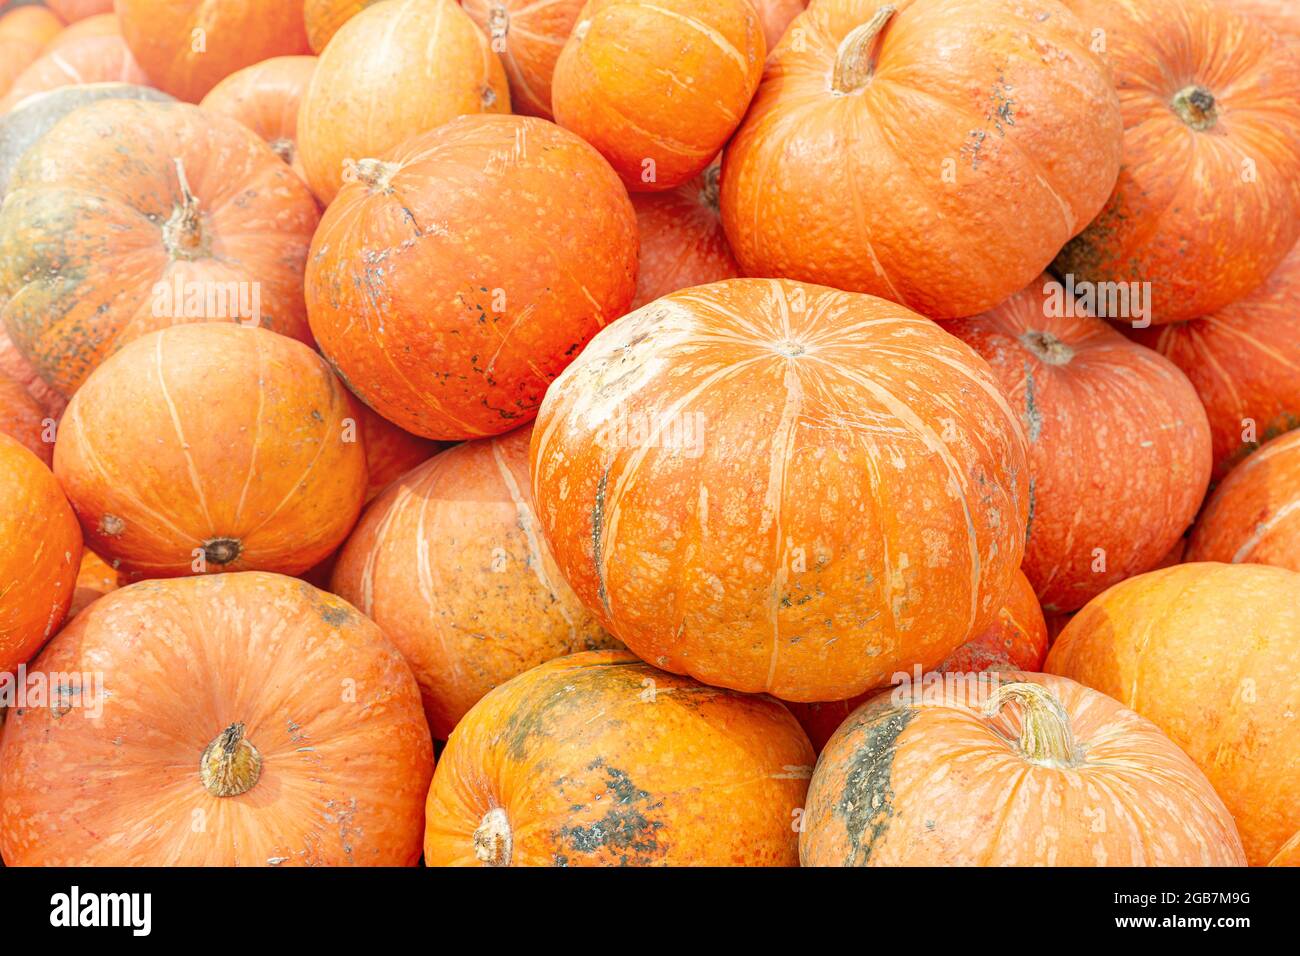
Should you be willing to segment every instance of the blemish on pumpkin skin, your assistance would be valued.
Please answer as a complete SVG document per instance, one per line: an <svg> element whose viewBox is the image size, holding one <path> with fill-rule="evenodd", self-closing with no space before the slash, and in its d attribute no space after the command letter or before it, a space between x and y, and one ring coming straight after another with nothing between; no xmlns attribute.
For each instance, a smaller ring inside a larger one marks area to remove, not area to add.
<svg viewBox="0 0 1300 956"><path fill-rule="evenodd" d="M862 866L868 862L876 846L887 830L892 819L894 794L891 778L898 738L915 716L913 708L884 706L869 709L855 720L850 733L857 742L834 812L844 823L851 851L844 862L845 866Z"/></svg>
<svg viewBox="0 0 1300 956"><path fill-rule="evenodd" d="M602 540L606 489L610 470L608 466L602 473L598 481L592 509L592 533L594 570L597 582L598 596L607 614L611 612L602 566Z"/></svg>
<svg viewBox="0 0 1300 956"><path fill-rule="evenodd" d="M607 791L613 794L614 803L602 817L588 826L565 826L556 832L557 843L563 844L570 853L556 851L555 860L559 865L567 865L571 853L592 854L611 850L618 853L618 864L622 866L644 865L655 862L661 853L656 834L664 826L663 822L647 817L646 813L661 809L664 801L652 801L650 793L637 787L623 770L605 765L603 758L598 758L588 765L589 770L605 769Z"/></svg>
<svg viewBox="0 0 1300 956"><path fill-rule="evenodd" d="M101 517L98 528L101 534L111 537L119 537L125 530L125 522L120 518L114 515L106 514Z"/></svg>

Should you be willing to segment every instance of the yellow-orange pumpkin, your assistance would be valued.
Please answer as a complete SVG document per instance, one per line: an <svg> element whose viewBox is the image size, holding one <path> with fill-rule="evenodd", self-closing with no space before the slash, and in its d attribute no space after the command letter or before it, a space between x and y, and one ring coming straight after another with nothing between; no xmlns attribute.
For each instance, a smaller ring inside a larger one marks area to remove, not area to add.
<svg viewBox="0 0 1300 956"><path fill-rule="evenodd" d="M296 142L299 108L318 61L313 56L285 56L272 58L237 71L224 79L205 96L199 104L202 108L225 114L239 121L267 142L279 156L305 179L305 174L298 157Z"/></svg>
<svg viewBox="0 0 1300 956"><path fill-rule="evenodd" d="M586 0L462 0L463 8L489 37L492 50L499 55L509 80L513 112L552 119L551 86L556 63Z"/></svg>

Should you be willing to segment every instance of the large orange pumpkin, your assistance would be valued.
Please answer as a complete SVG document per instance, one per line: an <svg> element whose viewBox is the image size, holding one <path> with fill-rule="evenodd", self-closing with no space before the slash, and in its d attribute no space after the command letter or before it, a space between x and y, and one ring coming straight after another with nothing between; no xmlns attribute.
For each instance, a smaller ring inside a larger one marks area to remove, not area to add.
<svg viewBox="0 0 1300 956"><path fill-rule="evenodd" d="M418 134L429 131L462 114L511 111L506 74L488 39L454 0L397 0L367 9L348 21L323 52L301 107L297 139L309 183L322 203L331 203L344 181L347 162L383 156Z"/></svg>
<svg viewBox="0 0 1300 956"><path fill-rule="evenodd" d="M470 711L452 733L435 774L426 807L425 858L426 865L551 866L791 866L797 863L797 823L813 761L812 749L796 721L779 702L711 687L659 671L624 651L602 651L572 655L536 667L491 692Z"/></svg>
<svg viewBox="0 0 1300 956"><path fill-rule="evenodd" d="M782 38L786 30L794 19L806 8L808 0L750 0L760 16L768 51L773 50Z"/></svg>
<svg viewBox="0 0 1300 956"><path fill-rule="evenodd" d="M116 9L124 38L153 85L184 101L197 103L222 79L241 68L278 56L309 53L304 25L302 0L117 0Z"/></svg>
<svg viewBox="0 0 1300 956"><path fill-rule="evenodd" d="M198 104L203 108L233 117L266 141L279 156L305 178L305 174L298 159L296 142L299 108L318 62L314 56L285 56L272 58L237 71L218 83Z"/></svg>
<svg viewBox="0 0 1300 956"><path fill-rule="evenodd" d="M82 549L82 535L72 511L52 473L38 458L10 436L0 433L0 558L0 673L11 672L18 665L27 661L59 627L72 600Z"/></svg>
<svg viewBox="0 0 1300 956"><path fill-rule="evenodd" d="M1251 865L1265 865L1300 828L1300 734L1296 733L1295 716L1300 710L1300 574L1286 569L1253 564L1188 563L1135 577L1114 586L1075 615L1051 650L1045 668L1100 690L1153 721L1201 767L1235 818Z"/></svg>
<svg viewBox="0 0 1300 956"><path fill-rule="evenodd" d="M1193 521L1209 482L1212 443L1205 413L1193 387L1173 363L1153 351L1133 343L1099 319L1079 312L1062 285L1046 276L984 315L944 325L986 359L1020 418L1029 442L1030 516L1023 568L1047 613L1075 610L1114 582L1155 567Z"/></svg>
<svg viewBox="0 0 1300 956"><path fill-rule="evenodd" d="M344 23L367 7L379 2L379 0L306 0L304 7L305 28L311 50L316 54L320 54L333 36Z"/></svg>
<svg viewBox="0 0 1300 956"><path fill-rule="evenodd" d="M10 191L0 212L0 303L10 336L45 379L69 396L96 365L123 343L149 331L180 322L223 321L255 323L309 341L302 289L303 266L319 212L305 185L258 137L235 121L189 105L113 99L92 104L68 115L26 152L10 182Z"/></svg>
<svg viewBox="0 0 1300 956"><path fill-rule="evenodd" d="M1101 694L1073 682L1043 674L1004 674L883 693L855 712L825 747L811 782L800 841L801 863L807 866L1237 866L1246 862L1233 820L1203 773L1153 724Z"/></svg>
<svg viewBox="0 0 1300 956"><path fill-rule="evenodd" d="M64 25L60 18L44 7L26 6L0 13L0 39L12 39L31 44L41 48L46 48L62 30Z"/></svg>
<svg viewBox="0 0 1300 956"><path fill-rule="evenodd" d="M1103 207L1119 168L1122 130L1119 105L1104 63L1090 50L1086 28L1051 0L914 0L884 6L875 0L822 0L799 19L799 37L789 36L769 58L761 86L744 123L724 154L721 200L724 224L738 260L749 275L784 276L889 298L932 317L969 316L991 307L1034 280L1061 247Z"/></svg>
<svg viewBox="0 0 1300 956"><path fill-rule="evenodd" d="M54 434L53 421L24 385L0 371L0 432L12 437L39 457L47 467L53 463L53 442L45 440Z"/></svg>
<svg viewBox="0 0 1300 956"><path fill-rule="evenodd" d="M749 0L718 0L702 5L692 0L588 0L556 64L552 84L552 104L556 121L591 142L609 161L631 191L672 190L704 170L737 128L759 83L766 50L761 23Z"/></svg>
<svg viewBox="0 0 1300 956"><path fill-rule="evenodd" d="M637 248L635 213L618 178L595 150L572 134L536 117L465 116L412 139L381 159L365 159L353 165L354 177L328 209L313 242L306 283L310 324L323 353L365 403L399 426L424 437L454 440L500 434L532 419L548 385L601 327L624 313L634 291Z"/></svg>
<svg viewBox="0 0 1300 956"><path fill-rule="evenodd" d="M132 56L121 37L114 35L86 36L44 53L17 76L0 102L0 114L7 112L34 95L62 87L104 83L145 84L147 78Z"/></svg>
<svg viewBox="0 0 1300 956"><path fill-rule="evenodd" d="M636 295L630 307L638 308L663 295L689 287L739 276L740 272L723 231L718 206L718 167L712 166L699 176L670 191L657 193L634 193L631 200L636 211L640 246Z"/></svg>
<svg viewBox="0 0 1300 956"><path fill-rule="evenodd" d="M1300 573L1300 431L1292 431L1270 441L1231 472L1211 497L1197 521L1186 554L1187 561L1249 562L1281 566Z"/></svg>
<svg viewBox="0 0 1300 956"><path fill-rule="evenodd" d="M960 341L903 307L876 298L781 280L735 279L674 293L630 314L597 336L548 391L533 435L532 487L541 527L569 584L609 631L654 665L723 686L804 701L843 699L884 683L895 671L933 666L995 619L1021 561L1028 504L1025 438L985 363Z"/></svg>
<svg viewBox="0 0 1300 956"><path fill-rule="evenodd" d="M114 7L114 0L44 0L46 6L52 9L66 23L70 24L97 15L110 13Z"/></svg>
<svg viewBox="0 0 1300 956"><path fill-rule="evenodd" d="M490 38L492 48L500 57L509 79L512 105L516 113L552 118L551 99L552 76L561 51L579 16L586 0L461 0L464 9Z"/></svg>
<svg viewBox="0 0 1300 956"><path fill-rule="evenodd" d="M105 362L75 394L59 427L54 468L77 512L91 547L121 570L147 578L254 569L299 573L319 562L342 542L359 514L367 480L363 446L346 422L355 416L351 400L320 357L303 344L260 328L221 323L177 326L137 339Z"/></svg>
<svg viewBox="0 0 1300 956"><path fill-rule="evenodd" d="M504 436L462 444L438 455L397 482L368 509L342 551L330 588L372 618L397 645L414 669L434 738L445 739L462 716L489 690L537 664L578 651L618 646L566 585L538 530L528 491L529 426Z"/></svg>
<svg viewBox="0 0 1300 956"><path fill-rule="evenodd" d="M1086 282L1147 283L1151 297L1151 321L1158 324L1200 317L1228 305L1264 281L1300 236L1300 57L1288 55L1275 35L1215 0L1065 0L1082 22L1105 40L1105 55L1112 65L1124 115L1124 165L1113 194L1096 220L1060 252L1053 269Z"/></svg>
<svg viewBox="0 0 1300 956"><path fill-rule="evenodd" d="M10 865L139 866L413 865L420 855L422 801L431 776L434 755L409 668L376 626L340 599L293 579L262 572L214 578L147 582L114 591L83 612L52 642L33 667L66 674L104 673L104 686L76 682L48 706L30 706L10 713L0 747L0 851Z"/></svg>
<svg viewBox="0 0 1300 956"><path fill-rule="evenodd" d="M107 36L120 35L119 21L114 13L106 13L92 16L69 25L61 30L48 46L48 50L55 50L88 36Z"/></svg>

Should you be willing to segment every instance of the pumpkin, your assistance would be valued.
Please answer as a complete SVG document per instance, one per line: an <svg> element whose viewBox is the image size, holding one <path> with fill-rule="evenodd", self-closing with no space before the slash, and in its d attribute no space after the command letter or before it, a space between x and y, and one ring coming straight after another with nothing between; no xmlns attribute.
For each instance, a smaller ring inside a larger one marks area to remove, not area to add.
<svg viewBox="0 0 1300 956"><path fill-rule="evenodd" d="M1196 523L1187 551L1187 561L1247 562L1274 565L1300 572L1300 431L1293 431L1273 439L1231 472L1210 498Z"/></svg>
<svg viewBox="0 0 1300 956"><path fill-rule="evenodd" d="M810 744L789 711L771 698L739 694L661 672L624 651L598 651L572 655L535 667L489 693L460 722L444 750L427 798L424 855L426 865L549 866L793 866L797 863L796 824L814 759Z"/></svg>
<svg viewBox="0 0 1300 956"><path fill-rule="evenodd" d="M9 338L2 324L0 324L0 374L18 383L36 403L44 414L56 420L66 407L66 399L41 379L35 369L18 351ZM0 133L4 126L0 125Z"/></svg>
<svg viewBox="0 0 1300 956"><path fill-rule="evenodd" d="M636 292L631 307L638 308L661 296L693 286L739 276L739 271L722 228L718 205L718 168L712 165L701 175L670 191L657 193L634 193L631 198L636 213L640 247Z"/></svg>
<svg viewBox="0 0 1300 956"><path fill-rule="evenodd" d="M508 78L514 112L552 119L551 92L552 76L562 48L577 21L586 0L462 0L463 8L489 37L492 50L499 55Z"/></svg>
<svg viewBox="0 0 1300 956"><path fill-rule="evenodd" d="M565 583L537 530L537 521L528 497L528 456L531 426L501 436L462 444L434 457L393 484L366 512L341 553L330 588L375 621L404 654L417 676L433 738L444 740L468 710L491 689L535 665L577 651L621 646L606 634Z"/></svg>
<svg viewBox="0 0 1300 956"><path fill-rule="evenodd" d="M7 93L0 101L0 115L11 110L36 94L68 86L106 83L145 84L146 78L119 35L81 37L44 53L15 78Z"/></svg>
<svg viewBox="0 0 1300 956"><path fill-rule="evenodd" d="M748 0L715 0L704 6L692 0L588 0L557 61L552 82L552 104L556 121L593 144L609 161L631 191L671 190L704 171L738 126L759 83L766 50L759 18Z"/></svg>
<svg viewBox="0 0 1300 956"><path fill-rule="evenodd" d="M36 45L21 39L0 37L0 104L4 103L3 97L26 68L41 56L42 50ZM0 110L1 118L4 110Z"/></svg>
<svg viewBox="0 0 1300 956"><path fill-rule="evenodd" d="M0 14L0 39L10 38L44 49L60 32L65 25L52 11L42 7L27 6L16 8Z"/></svg>
<svg viewBox="0 0 1300 956"><path fill-rule="evenodd" d="M58 630L72 599L82 548L82 535L72 511L52 473L33 453L7 434L0 433L0 498L5 504L0 510L0 673L8 673L30 659L46 640Z"/></svg>
<svg viewBox="0 0 1300 956"><path fill-rule="evenodd" d="M83 553L75 583L74 595L66 617L69 620L103 596L114 591L128 583L126 576L120 573L92 551L87 549Z"/></svg>
<svg viewBox="0 0 1300 956"><path fill-rule="evenodd" d="M1241 866L1245 860L1233 820L1203 773L1155 725L1101 694L1061 677L1024 673L981 676L923 689L912 687L881 694L854 712L825 747L810 784L800 841L800 859L803 866Z"/></svg>
<svg viewBox="0 0 1300 956"><path fill-rule="evenodd" d="M430 458L444 446L404 431L386 420L363 404L358 402L356 423L363 439L368 479L365 501L369 502L399 477Z"/></svg>
<svg viewBox="0 0 1300 956"><path fill-rule="evenodd" d="M1086 28L1052 0L921 0L885 6L871 0L823 0L800 18L798 38L784 40L768 59L762 83L744 123L724 154L721 187L722 221L745 274L788 277L883 296L937 319L973 315L990 308L1028 284L1104 205L1119 169L1122 131L1118 101L1104 63L1092 52Z"/></svg>
<svg viewBox="0 0 1300 956"><path fill-rule="evenodd" d="M1300 829L1295 834L1269 862L1268 866L1279 867L1300 867Z"/></svg>
<svg viewBox="0 0 1300 956"><path fill-rule="evenodd" d="M600 328L624 313L635 288L637 242L634 210L618 178L594 149L572 134L537 118L477 114L460 118L410 140L381 159L366 159L352 165L352 178L328 209L314 239L305 280L310 324L321 349L356 394L381 415L407 431L429 438L455 440L500 434L532 420L548 385Z"/></svg>
<svg viewBox="0 0 1300 956"><path fill-rule="evenodd" d="M299 107L316 67L316 58L311 56L286 56L272 58L237 71L218 83L198 104L203 108L233 117L268 142L272 149L301 176L306 177L298 160L296 142Z"/></svg>
<svg viewBox="0 0 1300 956"><path fill-rule="evenodd" d="M1226 0L1230 6L1240 12L1263 22L1286 41L1293 41L1300 38L1300 12L1292 0Z"/></svg>
<svg viewBox="0 0 1300 956"><path fill-rule="evenodd" d="M655 666L725 687L803 701L844 699L884 683L898 670L933 666L995 619L1021 561L1028 504L1025 438L986 365L963 343L907 309L877 298L782 280L734 279L671 294L625 317L598 335L548 390L533 435L531 485L540 525L565 579L606 629Z"/></svg>
<svg viewBox="0 0 1300 956"><path fill-rule="evenodd" d="M1081 20L1103 36L1123 108L1125 162L1113 194L1096 220L1060 252L1053 270L1087 283L1133 283L1150 291L1150 321L1157 324L1196 318L1221 309L1262 283L1300 236L1300 58L1289 56L1269 31L1214 0L1065 0Z"/></svg>
<svg viewBox="0 0 1300 956"><path fill-rule="evenodd" d="M774 49L791 23L807 7L807 0L751 0L760 17L766 42L766 48L770 51Z"/></svg>
<svg viewBox="0 0 1300 956"><path fill-rule="evenodd" d="M1023 568L1047 613L1076 610L1113 583L1156 566L1193 521L1209 482L1212 443L1205 412L1192 386L1176 366L1156 352L1133 343L1099 319L1080 311L1061 284L1046 276L984 315L944 325L986 359L1018 415L1029 441L1030 516Z"/></svg>
<svg viewBox="0 0 1300 956"><path fill-rule="evenodd" d="M114 591L83 612L46 648L35 666L52 673L107 673L107 688L76 680L53 707L27 707L10 714L0 746L0 851L9 865L150 866L413 865L420 856L421 802L432 772L433 751L410 670L377 628L343 601L299 581L274 574L245 573L214 578L146 582Z"/></svg>
<svg viewBox="0 0 1300 956"><path fill-rule="evenodd" d="M313 53L320 54L333 36L344 23L362 10L378 2L378 0L306 0L304 7L305 26L310 48Z"/></svg>
<svg viewBox="0 0 1300 956"><path fill-rule="evenodd" d="M238 70L273 57L309 53L304 26L302 0L117 0L116 9L123 37L154 86L182 100L197 103L222 79Z"/></svg>
<svg viewBox="0 0 1300 956"><path fill-rule="evenodd" d="M302 290L303 266L319 212L307 188L257 136L234 120L184 104L113 99L91 104L64 117L25 154L10 182L10 191L0 212L0 302L10 337L46 380L68 396L110 352L143 333L179 322L218 321L255 323L309 341Z"/></svg>
<svg viewBox="0 0 1300 956"><path fill-rule="evenodd" d="M344 424L355 416L351 400L317 354L305 345L263 329L224 323L201 323L170 328L139 338L108 359L75 394L61 422L55 449L55 470L81 520L90 547L133 576L161 577L254 569L299 573L320 561L343 541L360 512L366 481L363 446Z"/></svg>
<svg viewBox="0 0 1300 956"><path fill-rule="evenodd" d="M1135 340L1164 354L1189 377L1207 411L1212 434L1215 481L1220 480L1239 462L1271 438L1300 425L1300 340L1295 336L1296 318L1300 313L1300 245L1295 247L1266 283L1230 305L1206 317L1185 322L1125 331Z"/></svg>
<svg viewBox="0 0 1300 956"><path fill-rule="evenodd" d="M53 435L53 421L23 384L0 372L0 432L13 438L37 456L47 467L52 464L53 444L45 438Z"/></svg>
<svg viewBox="0 0 1300 956"><path fill-rule="evenodd" d="M1300 735L1295 734L1295 714L1300 708L1300 684L1294 679L1300 664L1300 574L1281 568L1252 564L1187 563L1131 578L1111 588L1076 614L1051 650L1045 668L1104 692L1154 722L1200 766L1235 818L1250 864L1264 865L1300 827Z"/></svg>
<svg viewBox="0 0 1300 956"><path fill-rule="evenodd" d="M313 191L323 203L330 203L344 182L346 161L380 157L416 135L433 129L461 114L510 111L508 84L500 61L472 20L453 0L399 0L366 10L347 22L323 53L302 104L297 135L302 162Z"/></svg>
<svg viewBox="0 0 1300 956"><path fill-rule="evenodd" d="M98 15L112 13L114 6L113 0L44 0L46 6L53 10L65 23L71 24Z"/></svg>
<svg viewBox="0 0 1300 956"><path fill-rule="evenodd" d="M56 50L70 43L88 36L106 36L121 35L116 14L106 13L92 16L74 23L62 29L48 45L48 50Z"/></svg>

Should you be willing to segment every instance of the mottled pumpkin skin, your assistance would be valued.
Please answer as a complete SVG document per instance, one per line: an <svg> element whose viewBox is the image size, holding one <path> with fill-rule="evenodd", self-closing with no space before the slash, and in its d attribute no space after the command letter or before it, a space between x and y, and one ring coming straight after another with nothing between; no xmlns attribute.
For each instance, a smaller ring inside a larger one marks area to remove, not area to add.
<svg viewBox="0 0 1300 956"><path fill-rule="evenodd" d="M67 614L67 621L71 619L99 598L129 583L127 576L119 572L92 551L86 548L83 552L75 584L74 596Z"/></svg>
<svg viewBox="0 0 1300 956"><path fill-rule="evenodd" d="M969 316L990 308L1029 283L1104 205L1119 169L1122 129L1118 102L1104 63L1090 50L1087 31L1054 0L901 0L877 37L874 75L853 92L839 93L833 84L838 47L883 5L874 0L821 0L798 20L799 36L788 35L768 59L762 84L743 125L724 153L721 200L723 219L735 255L748 275L781 276L882 296L934 318Z"/></svg>
<svg viewBox="0 0 1300 956"><path fill-rule="evenodd" d="M398 0L368 8L347 22L323 52L301 107L297 139L307 180L322 203L331 203L346 180L346 162L382 157L416 135L429 131L460 115L474 113L509 113L511 104L505 70L486 37L454 0Z"/></svg>
<svg viewBox="0 0 1300 956"><path fill-rule="evenodd" d="M377 622L410 662L419 682L433 737L444 740L467 711L492 688L545 661L578 651L620 647L569 589L539 533L528 490L528 456L531 426L504 436L465 443L444 452L402 478L370 507L344 546L330 587Z"/></svg>
<svg viewBox="0 0 1300 956"><path fill-rule="evenodd" d="M766 51L762 25L750 0L714 0L704 5L692 0L588 0L556 64L551 88L556 121L594 145L610 162L630 191L652 192L673 189L704 171L738 126L758 86Z"/></svg>
<svg viewBox="0 0 1300 956"><path fill-rule="evenodd" d="M67 707L29 707L10 713L0 748L0 851L9 865L122 866L412 865L419 859L423 800L432 773L433 755L414 680L401 657L375 625L342 600L294 579L261 572L208 578L146 582L114 591L83 612L49 645L33 667L60 673L103 672L103 698L82 687ZM246 793L220 797L206 790L198 772L203 751L225 728L243 722L247 739L262 755L261 775Z"/></svg>
<svg viewBox="0 0 1300 956"><path fill-rule="evenodd" d="M48 468L53 463L53 421L25 386L0 371L0 432L12 437L37 456Z"/></svg>
<svg viewBox="0 0 1300 956"><path fill-rule="evenodd" d="M1300 237L1300 57L1287 54L1280 39L1219 0L1065 0L1088 30L1103 31L1124 115L1124 167L1106 208L1057 258L1053 270L1089 282L1150 282L1153 324L1198 318L1222 308L1262 283Z"/></svg>
<svg viewBox="0 0 1300 956"><path fill-rule="evenodd" d="M596 651L561 658L536 667L489 693L460 722L443 752L426 804L425 865L606 866L792 866L797 863L797 821L815 755L791 713L771 698L739 694L662 672L623 651Z"/></svg>
<svg viewBox="0 0 1300 956"><path fill-rule="evenodd" d="M781 280L735 279L674 293L629 315L598 335L548 392L533 435L532 488L541 526L566 580L610 632L650 663L718 685L802 701L844 699L881 684L898 670L935 665L994 620L1021 561L1028 504L1025 438L983 360L932 322L886 300Z"/></svg>
<svg viewBox="0 0 1300 956"><path fill-rule="evenodd" d="M146 333L181 322L259 322L265 328L310 341L301 286L307 252L318 218L317 205L303 183L256 135L231 119L185 104L112 99L85 106L64 117L21 159L0 212L0 308L11 339L47 381L69 397L99 363L122 345ZM176 168L179 160L196 203L197 218L191 230L184 227L187 203Z"/></svg>
<svg viewBox="0 0 1300 956"><path fill-rule="evenodd" d="M218 82L238 70L273 57L309 53L304 25L302 0L116 0L116 10L125 39L153 85L182 100L197 104ZM204 42L201 49L196 49L195 31L200 31Z"/></svg>
<svg viewBox="0 0 1300 956"><path fill-rule="evenodd" d="M296 142L299 108L316 67L317 59L312 56L285 56L272 58L237 71L223 80L207 94L199 104L202 108L225 114L239 121L268 143L278 155L305 179L305 173L299 160Z"/></svg>
<svg viewBox="0 0 1300 956"><path fill-rule="evenodd" d="M0 434L0 673L9 672L28 660L63 622L72 598L82 551L82 535L74 515L57 481L40 459L6 434Z"/></svg>
<svg viewBox="0 0 1300 956"><path fill-rule="evenodd" d="M146 75L133 58L122 37L118 35L85 36L60 45L57 50L47 50L16 76L4 97L0 99L0 113L7 112L34 95L70 85L85 85L103 83L118 83L142 85L148 82Z"/></svg>
<svg viewBox="0 0 1300 956"><path fill-rule="evenodd" d="M1294 678L1300 665L1300 574L1285 569L1252 564L1188 563L1132 578L1108 590L1075 615L1050 651L1045 670L1072 678L1115 698L1154 722L1201 767L1235 818L1250 864L1264 865L1300 827L1300 734L1295 733L1295 715L1300 709L1300 683Z"/></svg>
<svg viewBox="0 0 1300 956"><path fill-rule="evenodd" d="M990 674L982 688L965 682L924 689L910 687L882 693L853 713L826 746L811 782L800 841L800 859L803 866L1241 866L1245 860L1233 820L1202 772L1156 726L1105 696L1074 682L1041 673ZM1013 703L991 718L982 711L991 687L1020 681L1043 687L1060 703L1078 749L1072 765L1051 765L1029 759L1019 741L1024 712Z"/></svg>
<svg viewBox="0 0 1300 956"><path fill-rule="evenodd" d="M290 574L304 571L323 559L344 540L359 514L368 477L361 438L345 423L356 418L353 402L320 357L307 346L262 329L219 322L173 327L135 341L104 363L74 396L59 427L54 466L94 550L137 578L266 569Z"/></svg>
<svg viewBox="0 0 1300 956"><path fill-rule="evenodd" d="M551 98L552 77L561 51L577 20L586 0L462 0L463 8L490 39L492 48L500 57L509 80L513 112L552 119Z"/></svg>
<svg viewBox="0 0 1300 956"><path fill-rule="evenodd" d="M378 0L306 0L304 7L304 15L306 31L310 47L313 53L320 54L333 36L343 24L364 9L380 1Z"/></svg>
<svg viewBox="0 0 1300 956"><path fill-rule="evenodd" d="M328 209L314 240L305 281L310 323L322 351L357 394L383 416L411 433L434 439L458 440L501 434L533 419L547 387L598 330L624 313L635 289L637 246L635 214L620 181L595 150L574 135L536 117L465 116L410 140L346 186Z"/></svg>
<svg viewBox="0 0 1300 956"><path fill-rule="evenodd" d="M768 51L774 50L793 20L807 7L807 0L750 0L760 17Z"/></svg>
<svg viewBox="0 0 1300 956"><path fill-rule="evenodd" d="M1029 442L1030 516L1023 568L1047 613L1075 610L1115 582L1155 567L1191 524L1204 497L1211 473L1211 437L1206 415L1193 387L1174 364L1152 350L1131 343L1102 320L1086 315L1065 316L1053 307L1064 296L1053 296L1049 289L1064 290L1047 275L984 315L943 325L986 359L1019 416Z"/></svg>

